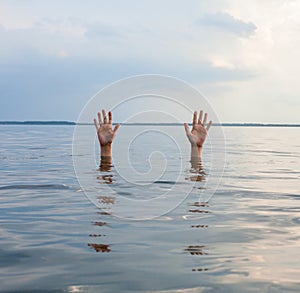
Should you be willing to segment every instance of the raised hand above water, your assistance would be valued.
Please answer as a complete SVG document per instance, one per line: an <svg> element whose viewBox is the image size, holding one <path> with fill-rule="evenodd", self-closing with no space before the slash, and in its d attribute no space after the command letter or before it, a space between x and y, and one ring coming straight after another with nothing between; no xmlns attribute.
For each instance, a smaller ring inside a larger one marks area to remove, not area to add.
<svg viewBox="0 0 300 293"><path fill-rule="evenodd" d="M203 119L203 111L201 110L198 118L198 116L197 110L194 112L193 117L193 126L191 131L188 123L184 123L186 134L191 144L191 157L194 158L200 158L201 160L202 154L202 149L207 136L208 131L212 124L212 120L206 125L208 115L205 113Z"/></svg>
<svg viewBox="0 0 300 293"><path fill-rule="evenodd" d="M98 112L98 122L96 118L94 120L94 124L96 128L99 142L100 143L101 151L101 156L111 156L112 154L112 143L120 126L122 125L118 124L114 127L114 130L112 127L113 121L112 117L112 113L110 110L107 118L106 112L103 108L102 112L102 116L100 112Z"/></svg>

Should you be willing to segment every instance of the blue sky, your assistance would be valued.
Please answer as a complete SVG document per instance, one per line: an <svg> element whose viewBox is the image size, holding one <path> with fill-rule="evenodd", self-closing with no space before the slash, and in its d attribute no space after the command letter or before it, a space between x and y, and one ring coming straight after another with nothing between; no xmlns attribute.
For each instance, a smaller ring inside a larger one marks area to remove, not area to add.
<svg viewBox="0 0 300 293"><path fill-rule="evenodd" d="M71 0L59 1L32 1L1 0L0 5L0 93L1 97L0 120L76 120L81 110L91 97L103 87L121 78L141 74L165 74L182 79L199 89L207 98L223 122L299 123L300 97L299 75L300 71L300 1L268 0L239 1L235 0L185 1L170 0L158 1L117 0L107 1L92 0L86 1Z"/></svg>

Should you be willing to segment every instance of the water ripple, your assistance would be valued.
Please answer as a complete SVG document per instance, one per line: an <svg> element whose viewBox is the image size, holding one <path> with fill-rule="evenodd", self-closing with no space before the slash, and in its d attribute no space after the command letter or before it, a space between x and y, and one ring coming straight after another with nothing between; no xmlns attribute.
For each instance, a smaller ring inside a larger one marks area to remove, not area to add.
<svg viewBox="0 0 300 293"><path fill-rule="evenodd" d="M14 189L31 190L43 189L50 190L59 190L72 189L71 187L64 184L30 184L26 185L22 184L16 184L14 185L10 185L2 186L1 185L0 190L10 190Z"/></svg>

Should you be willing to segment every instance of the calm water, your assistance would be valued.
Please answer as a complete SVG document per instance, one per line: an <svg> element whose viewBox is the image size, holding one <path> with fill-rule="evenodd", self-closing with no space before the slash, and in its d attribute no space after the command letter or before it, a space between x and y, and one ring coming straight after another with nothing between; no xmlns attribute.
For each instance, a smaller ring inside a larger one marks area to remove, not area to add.
<svg viewBox="0 0 300 293"><path fill-rule="evenodd" d="M222 166L212 167L213 158L219 158L210 150L208 142L204 157L203 170L196 172L191 168L188 156L189 147L182 127L168 126L164 130L169 136L163 136L154 129L132 140L129 149L126 143L126 135L138 132L134 126L123 126L116 141L114 167L104 171L97 170L97 158L92 166L85 158L77 171L85 188L79 185L73 167L73 158L86 155L72 154L72 144L73 126L0 126L0 157L1 161L0 198L0 291L49 292L299 292L300 288L300 135L300 128L272 128L224 127L227 162L221 182L217 180ZM208 190L212 190L219 185L212 198L206 204L202 200ZM149 220L141 220L144 214L146 218L155 217Z"/></svg>

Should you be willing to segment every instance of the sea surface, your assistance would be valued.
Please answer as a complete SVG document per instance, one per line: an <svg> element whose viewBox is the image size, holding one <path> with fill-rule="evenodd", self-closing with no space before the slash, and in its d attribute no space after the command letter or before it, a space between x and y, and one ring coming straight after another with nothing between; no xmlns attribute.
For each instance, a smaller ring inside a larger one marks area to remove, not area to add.
<svg viewBox="0 0 300 293"><path fill-rule="evenodd" d="M77 147L73 141L74 125L0 125L0 292L230 292L300 292L300 127L212 127L209 138L204 149L202 165L192 165L189 156L189 145L182 126L122 126L114 143L114 154L113 165L100 166L99 150L93 126L83 125L74 137Z"/></svg>

